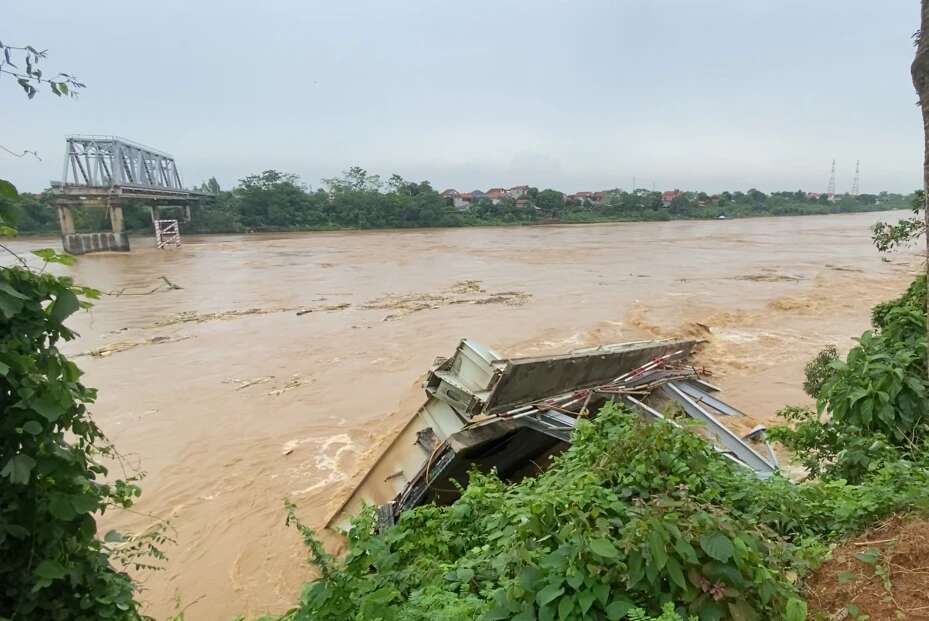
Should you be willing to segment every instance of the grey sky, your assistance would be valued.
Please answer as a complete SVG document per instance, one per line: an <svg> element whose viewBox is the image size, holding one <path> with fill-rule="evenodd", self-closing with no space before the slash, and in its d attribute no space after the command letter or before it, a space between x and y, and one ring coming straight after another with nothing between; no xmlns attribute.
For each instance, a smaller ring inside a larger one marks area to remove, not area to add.
<svg viewBox="0 0 929 621"><path fill-rule="evenodd" d="M855 159L862 160L861 191L910 191L921 183L921 123L908 73L913 51L910 37L918 24L918 0L634 0L565 2L485 0L417 2L160 0L152 3L98 0L91 2L10 2L2 9L2 42L49 48L45 70L73 72L88 85L78 100L67 101L43 91L30 103L8 76L0 82L0 144L12 149L37 149L44 161L0 155L0 173L24 190L38 190L60 175L66 133L117 134L175 154L188 186L215 175L225 189L247 174L273 168L296 173L312 186L352 165L463 190L524 183L570 191L630 186L634 175L645 187L715 190L748 188L825 190L831 159L837 159L839 192L849 190Z"/></svg>

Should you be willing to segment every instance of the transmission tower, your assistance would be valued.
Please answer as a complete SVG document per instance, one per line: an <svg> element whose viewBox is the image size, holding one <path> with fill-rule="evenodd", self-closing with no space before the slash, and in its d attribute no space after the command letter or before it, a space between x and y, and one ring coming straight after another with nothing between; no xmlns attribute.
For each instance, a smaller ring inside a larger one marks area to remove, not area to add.
<svg viewBox="0 0 929 621"><path fill-rule="evenodd" d="M832 162L831 172L826 192L829 195L834 195L836 187L836 164L834 159Z"/></svg>
<svg viewBox="0 0 929 621"><path fill-rule="evenodd" d="M851 195L856 196L859 194L860 176L860 161L856 161L856 165L855 172L851 189Z"/></svg>

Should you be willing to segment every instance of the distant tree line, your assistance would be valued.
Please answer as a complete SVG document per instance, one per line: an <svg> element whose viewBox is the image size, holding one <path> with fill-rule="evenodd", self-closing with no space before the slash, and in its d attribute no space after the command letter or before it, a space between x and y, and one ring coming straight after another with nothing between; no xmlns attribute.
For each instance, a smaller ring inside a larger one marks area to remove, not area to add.
<svg viewBox="0 0 929 621"><path fill-rule="evenodd" d="M558 190L530 188L520 205L512 198L477 200L466 209L457 209L427 181L413 182L394 174L386 181L356 166L337 177L324 179L321 189L311 190L295 175L270 170L243 178L232 190L222 190L214 177L198 188L215 196L192 210L192 220L181 227L188 233L231 233L273 231L444 227L565 222L640 221L845 213L909 208L911 196L889 193L836 196L812 195L799 191L765 193L757 190L726 192L711 196L703 192L675 192L670 202L662 193L640 189L633 192L617 190L602 193L598 201L571 198ZM51 205L52 195L47 191L40 194L22 194L7 209L13 213L21 233L58 233L57 215ZM77 231L97 231L108 229L106 209L78 208L73 211ZM151 217L146 206L130 204L123 210L127 231L151 231ZM167 210L161 217L170 217Z"/></svg>

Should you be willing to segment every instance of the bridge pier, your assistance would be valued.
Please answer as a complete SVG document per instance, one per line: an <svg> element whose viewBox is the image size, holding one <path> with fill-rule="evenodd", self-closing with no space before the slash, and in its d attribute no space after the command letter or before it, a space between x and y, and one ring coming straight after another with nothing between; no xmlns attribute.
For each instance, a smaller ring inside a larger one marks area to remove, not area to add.
<svg viewBox="0 0 929 621"><path fill-rule="evenodd" d="M70 204L58 204L57 208L63 248L68 254L77 255L93 252L126 252L130 251L130 247L128 235L124 230L124 223L122 205L109 205L108 209L110 217L112 232L86 233L76 233Z"/></svg>
<svg viewBox="0 0 929 621"><path fill-rule="evenodd" d="M75 232L73 217L69 207L59 205L57 208L58 217L62 236L73 235Z"/></svg>
<svg viewBox="0 0 929 621"><path fill-rule="evenodd" d="M124 232L124 219L122 206L117 205L109 205L109 211L112 233L120 233Z"/></svg>

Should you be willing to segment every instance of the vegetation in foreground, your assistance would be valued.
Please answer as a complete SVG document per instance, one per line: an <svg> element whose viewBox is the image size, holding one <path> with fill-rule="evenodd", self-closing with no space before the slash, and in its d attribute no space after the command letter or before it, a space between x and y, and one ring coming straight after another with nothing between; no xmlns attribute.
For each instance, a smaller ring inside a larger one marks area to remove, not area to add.
<svg viewBox="0 0 929 621"><path fill-rule="evenodd" d="M201 188L216 195L214 200L194 209L192 221L183 225L186 233L228 233L269 231L443 227L564 222L568 223L728 218L845 213L908 208L912 197L888 193L838 196L834 201L824 195L812 198L800 191L765 193L756 190L725 192L714 198L702 192L682 193L665 206L661 193L642 190L634 192L609 191L600 203L571 199L556 190L529 188L524 204L507 197L495 205L489 198L478 201L467 210L457 210L427 182L412 183L394 174L386 185L377 177L356 166L337 178L324 180L324 189L309 191L296 176L271 170L244 178L232 191L222 191L214 178ZM58 234L58 223L49 192L37 195L24 193L11 207L18 213L19 232ZM73 212L77 231L99 231L108 228L106 209L77 207ZM147 207L128 205L124 210L125 225L129 231L150 232L152 224Z"/></svg>
<svg viewBox="0 0 929 621"><path fill-rule="evenodd" d="M593 421L580 421L571 447L541 476L509 486L492 475L475 473L459 501L448 507L425 506L405 513L395 527L375 535L371 512L358 518L348 534L348 552L341 561L326 555L312 531L299 525L321 578L308 584L297 607L280 618L288 620L457 620L642 619L655 614L661 619L782 619L796 621L808 618L803 579L826 557L830 544L895 512L929 512L929 454L926 449L929 408L929 384L926 380L925 279L920 277L901 298L876 307L873 330L866 332L844 361L827 353L809 368L809 382L819 403L816 411L788 407L782 414L789 423L772 434L796 453L811 475L798 485L776 476L764 482L720 457L700 436L664 423L648 424L619 406L607 405Z"/></svg>

